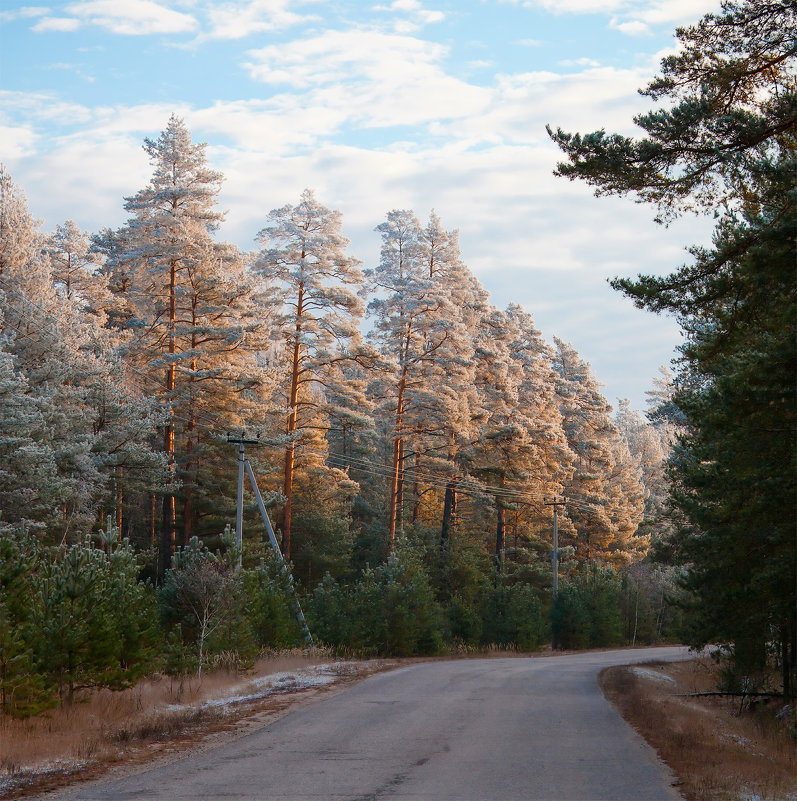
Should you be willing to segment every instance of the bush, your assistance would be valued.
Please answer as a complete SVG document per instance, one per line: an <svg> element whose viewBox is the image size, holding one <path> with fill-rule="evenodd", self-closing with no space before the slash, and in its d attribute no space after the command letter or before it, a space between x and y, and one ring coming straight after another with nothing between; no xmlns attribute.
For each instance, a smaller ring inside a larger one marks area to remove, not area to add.
<svg viewBox="0 0 797 801"><path fill-rule="evenodd" d="M251 638L242 630L247 624L243 609L243 596L240 572L233 567L238 555L233 552L226 557L214 555L195 537L183 548L178 548L175 557L175 567L167 571L159 594L162 617L168 626L180 625L184 643L193 643L196 649L197 674L201 676L203 664L214 654L222 650L238 649L251 643Z"/></svg>
<svg viewBox="0 0 797 801"><path fill-rule="evenodd" d="M620 603L623 584L618 574L611 568L591 565L586 573L575 576L561 586L553 614L553 632L558 648L573 649L603 647L619 644L623 641Z"/></svg>
<svg viewBox="0 0 797 801"><path fill-rule="evenodd" d="M526 651L536 650L547 637L547 626L544 619L542 605L531 586L524 584L505 585L500 583L486 590L481 600L482 632L481 640L483 645L513 646Z"/></svg>
<svg viewBox="0 0 797 801"><path fill-rule="evenodd" d="M66 691L69 696L79 687L104 687L120 689L133 683L151 668L161 642L154 595L151 587L138 581L138 565L134 551L126 540L116 546L109 540L106 550L93 547L88 537L84 543L52 550L50 558L40 559L37 571L37 592L34 601L34 620L38 633L35 655L36 668L58 686L61 696Z"/></svg>
<svg viewBox="0 0 797 801"><path fill-rule="evenodd" d="M291 648L302 644L302 634L294 612L294 597L288 575L281 570L281 566L274 559L262 561L258 567L244 573L243 584L246 601L246 613L254 640L259 648Z"/></svg>
<svg viewBox="0 0 797 801"><path fill-rule="evenodd" d="M399 552L377 567L364 569L354 584L342 586L328 574L314 591L310 608L311 629L319 640L332 646L368 655L407 656L439 653L443 643L443 618L427 576L417 559L409 551Z"/></svg>

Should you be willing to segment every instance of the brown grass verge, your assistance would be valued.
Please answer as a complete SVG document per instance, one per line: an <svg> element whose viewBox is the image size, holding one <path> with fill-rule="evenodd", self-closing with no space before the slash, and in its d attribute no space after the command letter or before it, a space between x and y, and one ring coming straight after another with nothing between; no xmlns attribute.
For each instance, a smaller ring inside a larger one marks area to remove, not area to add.
<svg viewBox="0 0 797 801"><path fill-rule="evenodd" d="M397 660L335 661L329 654L297 651L263 657L247 675L222 670L203 675L201 683L194 678L173 679L157 676L141 681L134 687L117 693L106 690L82 692L73 702L26 721L0 716L0 800L37 796L76 782L99 778L111 769L134 770L140 765L172 758L202 744L216 744L239 734L264 726L290 709L323 693L334 692L361 678L395 666ZM303 679L308 670L324 663L327 683L307 686ZM257 680L276 675L283 679L265 689ZM234 696L241 699L233 703L212 705L214 701Z"/></svg>
<svg viewBox="0 0 797 801"><path fill-rule="evenodd" d="M797 801L797 757L793 732L795 711L776 698L755 706L741 705L739 698L709 696L697 697L688 694L714 690L717 685L716 665L709 659L701 658L679 663L652 663L630 667L614 667L603 670L599 680L603 692L626 720L650 743L678 777L678 789L688 801Z"/></svg>

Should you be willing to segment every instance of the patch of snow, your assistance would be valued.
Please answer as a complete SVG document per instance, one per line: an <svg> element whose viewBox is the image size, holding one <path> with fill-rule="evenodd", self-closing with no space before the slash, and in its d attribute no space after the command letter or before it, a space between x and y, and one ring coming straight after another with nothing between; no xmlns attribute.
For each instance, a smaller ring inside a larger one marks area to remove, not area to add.
<svg viewBox="0 0 797 801"><path fill-rule="evenodd" d="M231 695L208 700L197 705L200 709L227 707L246 702L265 698L272 695L323 686L331 683L340 676L352 672L349 665L342 663L318 665L292 672L277 673L255 678L241 686L230 688ZM170 711L181 711L194 705L172 705L165 707ZM253 687L255 692L242 692Z"/></svg>
<svg viewBox="0 0 797 801"><path fill-rule="evenodd" d="M738 747L754 756L763 757L765 754L750 750L754 743L748 739L738 734L721 734L722 739L732 742ZM755 799L751 799L751 801L755 801Z"/></svg>
<svg viewBox="0 0 797 801"><path fill-rule="evenodd" d="M671 677L661 673L644 668L638 667L631 668L633 673L642 677L663 682L675 683L675 679Z"/></svg>
<svg viewBox="0 0 797 801"><path fill-rule="evenodd" d="M86 767L88 763L84 760L55 760L29 766L17 771L6 777L0 778L0 794L4 795L28 786L33 778L39 778L48 776L67 775L77 772Z"/></svg>

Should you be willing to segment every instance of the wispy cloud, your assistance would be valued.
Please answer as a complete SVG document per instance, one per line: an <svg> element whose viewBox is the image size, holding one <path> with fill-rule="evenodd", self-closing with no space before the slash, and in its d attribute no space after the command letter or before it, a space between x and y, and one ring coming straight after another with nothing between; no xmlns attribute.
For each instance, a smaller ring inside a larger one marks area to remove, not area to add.
<svg viewBox="0 0 797 801"><path fill-rule="evenodd" d="M395 0L388 5L377 5L373 7L374 11L394 14L392 21L393 30L397 33L407 34L412 33L427 25L441 22L446 18L443 11L427 9L417 0Z"/></svg>
<svg viewBox="0 0 797 801"><path fill-rule="evenodd" d="M616 19L612 19L608 27L618 30L620 32L630 36L637 36L652 35L649 25L639 20L633 20L622 22Z"/></svg>
<svg viewBox="0 0 797 801"><path fill-rule="evenodd" d="M577 59L568 59L559 61L558 64L567 67L600 67L600 61L585 57L582 57Z"/></svg>
<svg viewBox="0 0 797 801"><path fill-rule="evenodd" d="M722 0L630 0L504 0L504 2L529 8L538 8L554 14L602 14L611 16L609 27L630 36L647 35L651 33L651 26L665 26L670 28L695 21L707 12L719 10Z"/></svg>
<svg viewBox="0 0 797 801"><path fill-rule="evenodd" d="M254 0L233 0L229 2L210 2L205 7L205 14L208 25L207 30L201 34L200 39L240 39L262 32L279 30L315 20L316 16L297 13L296 8L321 0Z"/></svg>
<svg viewBox="0 0 797 801"><path fill-rule="evenodd" d="M288 104L341 110L349 122L365 127L416 125L436 120L466 117L484 108L489 98L485 90L446 73L441 64L449 51L445 46L416 38L370 30L354 29L345 31L326 31L318 36L251 51L247 54L251 60L243 64L254 80L290 87L300 95L282 98Z"/></svg>
<svg viewBox="0 0 797 801"><path fill-rule="evenodd" d="M16 9L12 9L0 11L0 22L11 22L20 19L26 19L42 17L50 13L50 9L46 7L34 7L29 6Z"/></svg>
<svg viewBox="0 0 797 801"><path fill-rule="evenodd" d="M197 29L199 24L194 16L180 12L150 0L125 0L121 2L114 0L81 0L67 5L64 10L71 16L44 16L32 29L38 32L57 31L72 31L84 25L98 26L118 35L142 35L188 33Z"/></svg>
<svg viewBox="0 0 797 801"><path fill-rule="evenodd" d="M73 17L55 17L45 16L31 29L37 32L69 32L74 31L80 28L82 24L81 20Z"/></svg>

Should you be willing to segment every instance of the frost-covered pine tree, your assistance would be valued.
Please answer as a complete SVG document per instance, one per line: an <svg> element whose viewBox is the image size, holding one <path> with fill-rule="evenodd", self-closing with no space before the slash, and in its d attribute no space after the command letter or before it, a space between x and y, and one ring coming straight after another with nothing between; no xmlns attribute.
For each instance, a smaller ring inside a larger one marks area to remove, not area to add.
<svg viewBox="0 0 797 801"><path fill-rule="evenodd" d="M489 312L488 294L461 259L457 230L447 232L433 210L428 222L419 235L420 256L428 270L428 277L435 282L439 307L428 312L439 343L432 355L421 360L417 367L420 380L417 387L411 390L407 413L407 423L411 433L414 457L412 521L429 524L439 522L441 554L445 560L451 534L458 521L459 486L468 476L460 455L477 437L478 399L474 342L481 319ZM445 484L442 499L435 487Z"/></svg>
<svg viewBox="0 0 797 801"><path fill-rule="evenodd" d="M38 230L38 222L30 215L25 198L4 166L0 165L0 279L15 279L19 285L24 285L26 277L33 273L30 277L35 281L43 262L42 256L43 236Z"/></svg>
<svg viewBox="0 0 797 801"><path fill-rule="evenodd" d="M573 471L573 454L567 442L556 390L556 374L552 366L553 351L536 327L532 316L517 304L510 304L506 311L510 341L510 364L518 379L518 406L527 421L527 435L531 444L519 473L519 488L533 501L522 504L513 513L513 527L516 541L537 544L539 550L547 556L547 547L542 547L541 538L548 540L550 528L550 508L543 505L540 500L561 494L565 483Z"/></svg>
<svg viewBox="0 0 797 801"><path fill-rule="evenodd" d="M640 413L631 409L629 401L625 399L619 401L614 417L615 425L627 444L631 456L637 461L642 473L642 479L645 490L645 528L650 531L655 528L664 513L668 490L665 468L670 448L663 431L644 419Z"/></svg>
<svg viewBox="0 0 797 801"><path fill-rule="evenodd" d="M0 198L0 215L6 227L0 243L2 314L0 318L0 349L12 358L5 363L6 387L16 387L0 410L0 426L9 435L6 465L18 464L0 480L0 494L11 492L3 506L6 520L33 520L44 537L53 540L80 539L98 517L113 509L118 470L128 468L135 474L158 468L147 444L153 428L152 412L147 403L131 400L109 333L100 328L96 315L87 314L81 300L67 296L54 281L45 238L39 234L21 193L4 173ZM14 446L20 413L28 420L27 447ZM19 460L31 459L30 469L20 469Z"/></svg>
<svg viewBox="0 0 797 801"><path fill-rule="evenodd" d="M561 428L561 418L553 401L548 349L534 325L531 316L518 306L512 305L505 312L494 308L481 322L476 345L477 371L477 386L479 393L479 436L470 453L471 471L485 484L485 490L494 502L494 544L490 548L501 565L506 548L508 531L514 534L513 539L520 547L539 535L544 513L543 496L556 494L569 470L569 455Z"/></svg>
<svg viewBox="0 0 797 801"><path fill-rule="evenodd" d="M192 535L199 515L193 499L201 482L197 472L213 436L240 421L239 397L251 379L252 353L262 344L258 332L262 309L257 302L257 289L241 257L233 247L216 241L213 236L223 216L216 208L222 174L208 167L204 144L193 142L184 121L173 115L157 139L145 139L144 148L154 169L148 186L126 199L125 208L132 216L121 231L105 231L95 239L95 248L106 255L105 273L125 309L113 319L125 332L127 358L144 391L159 399L167 413L162 430L162 448L170 463L170 486L164 494L160 541L161 570L168 569L174 545L179 492L183 542ZM183 486L181 493L177 486L178 469Z"/></svg>
<svg viewBox="0 0 797 801"><path fill-rule="evenodd" d="M554 368L559 376L557 387L564 428L570 448L575 455L573 476L565 484L565 494L568 498L567 515L577 530L576 553L580 559L597 559L621 565L642 555L647 547L647 538L636 534L644 512L644 489L641 483L641 472L611 420L611 408L602 394L589 366L571 346L555 338Z"/></svg>
<svg viewBox="0 0 797 801"><path fill-rule="evenodd" d="M456 234L444 232L435 215L424 229L412 211L394 209L376 229L382 234L381 260L377 267L366 272L377 294L368 307L374 326L371 336L384 356L391 360L392 368L373 382L370 390L386 420L391 447L391 470L388 512L388 550L403 526L406 461L412 459L417 476L431 437L438 439L441 448L448 448L444 423L445 409L454 399L441 378L443 366L450 361L450 380L455 383L457 368L454 357L458 345L465 349L469 348L469 337L462 332L463 319L453 299L469 281L464 266L460 261ZM418 510L414 503L413 513L417 518Z"/></svg>
<svg viewBox="0 0 797 801"><path fill-rule="evenodd" d="M51 280L59 294L71 302L80 313L96 315L103 324L116 303L108 287L107 279L100 271L102 260L99 254L91 250L89 236L79 228L74 221L68 220L64 223L58 225L46 243L46 252L49 258Z"/></svg>
<svg viewBox="0 0 797 801"><path fill-rule="evenodd" d="M329 490L346 481L346 492L351 494L357 489L338 468L325 468L327 445L325 434L333 424L335 414L344 415L350 425L368 424L369 420L346 414L345 409L352 408L346 370L363 361L374 358L362 345L358 326L365 307L358 293L362 290L364 277L357 259L345 253L350 241L342 234L342 214L319 203L311 190L306 189L296 205L288 205L270 212L267 225L259 233L257 238L262 247L257 260L257 271L276 289L280 303L275 318L283 348L284 379L280 384L285 413L282 493L285 499L281 524L283 555L291 559L294 500L297 470L314 473L314 484L328 483ZM355 395L359 391L355 383L351 388Z"/></svg>

